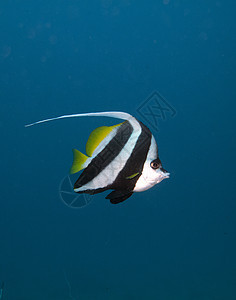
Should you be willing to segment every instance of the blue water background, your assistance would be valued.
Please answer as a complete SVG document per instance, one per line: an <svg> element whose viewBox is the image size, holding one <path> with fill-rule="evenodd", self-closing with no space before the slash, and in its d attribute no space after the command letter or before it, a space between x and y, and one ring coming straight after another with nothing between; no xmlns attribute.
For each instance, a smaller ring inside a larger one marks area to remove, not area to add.
<svg viewBox="0 0 236 300"><path fill-rule="evenodd" d="M236 95L235 82L236 68L235 1L180 1L176 0L152 1L115 0L91 1L8 1L0 2L0 124L1 140L0 155L1 159L0 226L0 280L5 282L3 300L80 299L156 299L231 300L236 299L236 258L235 147L235 106ZM59 198L59 184L68 173L72 160L72 147L85 152L85 144L90 132L98 126L116 124L120 121L104 118L87 118L62 120L25 129L25 124L45 118L72 113L115 110L126 111L145 122L138 112L138 107L155 91L161 93L177 113L174 117L167 113L165 121L159 118L158 130L152 130L158 143L160 157L165 168L171 173L171 177L152 189L135 195L120 205L112 205L105 199L106 193L96 195L91 203L83 209L70 209Z"/></svg>

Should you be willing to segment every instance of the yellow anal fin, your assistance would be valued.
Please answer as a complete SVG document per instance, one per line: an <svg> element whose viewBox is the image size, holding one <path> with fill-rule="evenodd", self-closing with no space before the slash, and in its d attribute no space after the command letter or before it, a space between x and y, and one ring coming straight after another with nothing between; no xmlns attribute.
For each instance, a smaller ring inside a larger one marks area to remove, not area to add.
<svg viewBox="0 0 236 300"><path fill-rule="evenodd" d="M91 157L94 151L97 147L111 132L114 128L119 126L123 123L112 126L105 126L99 127L92 131L87 142L86 147L86 151L87 155Z"/></svg>
<svg viewBox="0 0 236 300"><path fill-rule="evenodd" d="M136 173L135 173L125 178L127 179L131 179L135 177L140 173L138 172Z"/></svg>
<svg viewBox="0 0 236 300"><path fill-rule="evenodd" d="M78 172L84 168L84 164L88 158L88 157L79 151L75 149L73 149L73 155L74 157L72 166L70 170L70 173L73 174Z"/></svg>

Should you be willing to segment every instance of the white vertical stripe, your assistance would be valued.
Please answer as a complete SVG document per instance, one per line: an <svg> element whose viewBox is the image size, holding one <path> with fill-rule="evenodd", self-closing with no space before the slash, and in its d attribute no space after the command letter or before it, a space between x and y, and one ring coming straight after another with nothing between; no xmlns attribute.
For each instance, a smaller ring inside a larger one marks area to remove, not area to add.
<svg viewBox="0 0 236 300"><path fill-rule="evenodd" d="M121 170L123 169L133 150L137 142L142 130L140 125L138 121L134 118L128 120L133 128L133 131L131 135L123 148L120 152L110 164L105 168L92 180L85 185L81 187L75 189L75 193L76 192L93 189L103 188L113 183Z"/></svg>
<svg viewBox="0 0 236 300"><path fill-rule="evenodd" d="M150 163L157 158L157 145L155 139L152 134L152 136L151 143L143 169L142 174L137 181L133 191L136 192L140 192L146 190L150 188L157 183L155 179L155 175L156 171L151 168Z"/></svg>

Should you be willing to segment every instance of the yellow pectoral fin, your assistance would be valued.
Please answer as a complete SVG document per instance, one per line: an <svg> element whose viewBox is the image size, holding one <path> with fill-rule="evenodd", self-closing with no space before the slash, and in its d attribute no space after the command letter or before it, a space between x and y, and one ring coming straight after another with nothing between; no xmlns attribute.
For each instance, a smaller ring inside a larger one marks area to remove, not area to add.
<svg viewBox="0 0 236 300"><path fill-rule="evenodd" d="M121 125L122 124L116 124L118 125L110 126L105 126L99 127L92 131L87 142L86 147L86 151L87 155L91 157L94 151L97 147L111 132L114 128Z"/></svg>
<svg viewBox="0 0 236 300"><path fill-rule="evenodd" d="M84 164L88 158L88 157L79 151L75 149L73 149L73 153L74 157L72 166L70 170L70 173L73 174L78 172L84 168Z"/></svg>
<svg viewBox="0 0 236 300"><path fill-rule="evenodd" d="M125 178L127 179L131 179L135 177L140 173L138 172L136 173L135 173Z"/></svg>

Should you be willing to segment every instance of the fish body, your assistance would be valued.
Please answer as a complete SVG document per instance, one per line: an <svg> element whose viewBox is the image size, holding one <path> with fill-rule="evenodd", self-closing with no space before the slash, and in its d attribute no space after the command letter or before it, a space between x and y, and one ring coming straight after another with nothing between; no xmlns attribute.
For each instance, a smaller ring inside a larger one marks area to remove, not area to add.
<svg viewBox="0 0 236 300"><path fill-rule="evenodd" d="M157 144L154 137L148 128L141 122L129 114L122 112L102 112L100 113L90 113L84 114L68 115L41 121L28 125L28 126L61 118L87 116L103 116L119 118L125 120L124 122L113 126L103 126L95 129L91 134L86 145L86 155L75 149L73 150L74 156L74 160L71 169L71 173L76 173L83 170L74 185L74 191L77 193L97 194L109 190L114 190L105 197L110 200L111 203L116 204L128 199L134 192L141 192L149 189L166 178L169 178L169 173L163 169L162 164L159 158Z"/></svg>

